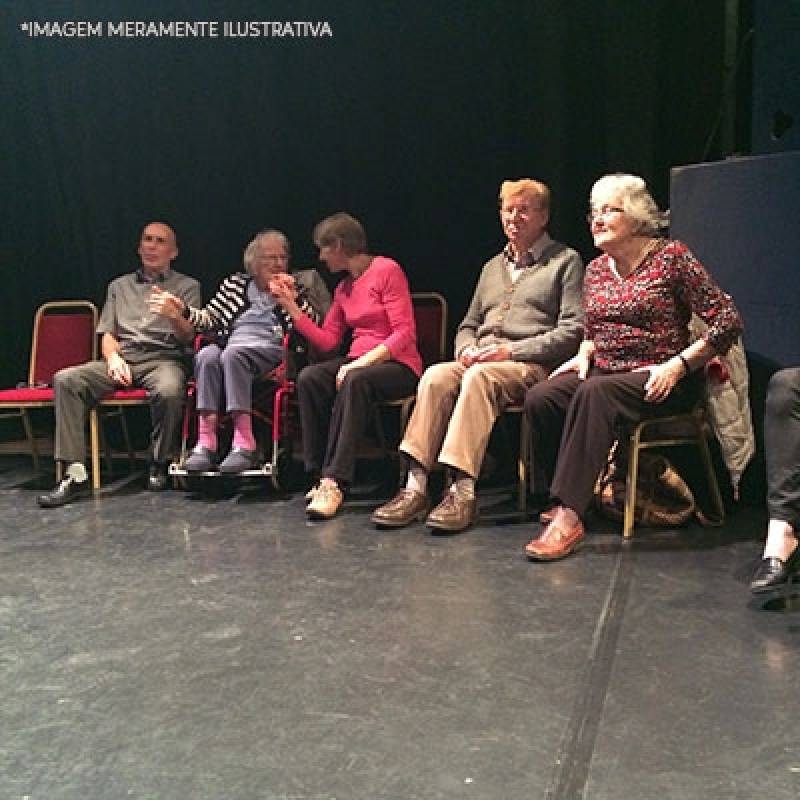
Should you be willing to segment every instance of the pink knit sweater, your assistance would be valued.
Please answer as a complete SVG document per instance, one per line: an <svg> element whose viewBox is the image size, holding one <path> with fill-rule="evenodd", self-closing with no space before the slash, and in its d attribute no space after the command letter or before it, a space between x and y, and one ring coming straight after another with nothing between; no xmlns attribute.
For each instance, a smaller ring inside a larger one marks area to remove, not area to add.
<svg viewBox="0 0 800 800"><path fill-rule="evenodd" d="M350 358L357 358L381 344L386 345L393 360L406 365L418 375L422 373L422 360L416 348L416 328L411 298L406 277L400 265L390 258L375 256L366 271L355 280L348 276L339 283L334 292L332 304L321 327L304 315L295 320L296 330L322 351L331 351L338 345L348 330L352 330L352 341L348 354Z"/></svg>

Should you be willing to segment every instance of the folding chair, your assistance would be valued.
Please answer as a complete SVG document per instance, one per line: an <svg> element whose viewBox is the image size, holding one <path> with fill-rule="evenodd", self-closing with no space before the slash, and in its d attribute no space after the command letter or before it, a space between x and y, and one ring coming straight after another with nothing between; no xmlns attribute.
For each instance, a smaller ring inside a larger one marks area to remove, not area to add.
<svg viewBox="0 0 800 800"><path fill-rule="evenodd" d="M683 414L642 420L632 428L628 440L628 467L626 475L626 484L623 529L624 538L632 537L634 528L636 495L640 451L648 449L682 446L694 446L698 448L705 473L713 509L713 514L708 516L709 525L723 525L725 517L725 509L714 469L707 438L711 433L703 406L699 405L690 412Z"/></svg>
<svg viewBox="0 0 800 800"><path fill-rule="evenodd" d="M417 347L423 362L423 369L444 360L446 343L448 310L445 298L438 292L416 292L411 295L417 331ZM384 428L380 419L380 408L399 408L401 436L407 424L416 395L412 394L401 399L381 402L377 409L376 431L380 447L384 453L389 452Z"/></svg>
<svg viewBox="0 0 800 800"><path fill-rule="evenodd" d="M20 417L30 449L34 470L39 472L39 454L28 412L32 408L52 408L54 404L53 376L58 370L87 362L96 358L96 329L98 314L96 307L90 301L54 301L45 303L38 308L34 315L28 379L27 384L0 391L0 418Z"/></svg>
<svg viewBox="0 0 800 800"><path fill-rule="evenodd" d="M103 397L89 413L91 468L93 489L99 489L101 485L100 454L102 433L101 424L101 418L106 419L113 417L118 419L125 443L130 465L133 471L136 458L129 433L125 412L125 408L149 406L149 396L146 390L141 388L130 389L117 389ZM112 459L110 449L106 443L106 461L109 478L112 474Z"/></svg>

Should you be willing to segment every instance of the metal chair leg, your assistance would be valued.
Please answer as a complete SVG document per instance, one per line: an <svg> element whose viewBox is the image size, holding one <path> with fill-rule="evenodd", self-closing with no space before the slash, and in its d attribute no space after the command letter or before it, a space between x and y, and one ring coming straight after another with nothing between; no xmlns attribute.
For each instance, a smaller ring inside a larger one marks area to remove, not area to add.
<svg viewBox="0 0 800 800"><path fill-rule="evenodd" d="M713 515L708 515L708 520L711 525L720 526L724 523L725 517L725 508L714 469L710 451L705 433L701 426L698 426L697 437L697 441L704 467L711 501L713 508Z"/></svg>
<svg viewBox="0 0 800 800"><path fill-rule="evenodd" d="M92 408L89 413L90 445L91 470L92 474L92 488L96 490L100 488L101 483L100 470L100 453L99 430L99 413L96 408Z"/></svg>
<svg viewBox="0 0 800 800"><path fill-rule="evenodd" d="M527 500L530 451L530 431L527 417L524 410L520 416L520 436L518 462L518 490L517 507L518 511L524 513L527 507Z"/></svg>
<svg viewBox="0 0 800 800"><path fill-rule="evenodd" d="M39 471L39 456L38 449L30 420L26 409L22 408L21 411L21 415L23 427L30 446L32 460L35 473L38 475Z"/></svg>
<svg viewBox="0 0 800 800"><path fill-rule="evenodd" d="M637 424L631 434L629 442L628 467L626 478L626 483L623 526L623 537L627 539L633 536L635 514L636 494L636 487L638 478L639 456L639 446L641 438L641 427Z"/></svg>

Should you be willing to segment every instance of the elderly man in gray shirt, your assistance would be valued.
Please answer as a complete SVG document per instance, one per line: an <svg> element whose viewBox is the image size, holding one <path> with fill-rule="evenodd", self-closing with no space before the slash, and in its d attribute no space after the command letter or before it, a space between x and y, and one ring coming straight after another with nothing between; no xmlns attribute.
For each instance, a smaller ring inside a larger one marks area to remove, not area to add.
<svg viewBox="0 0 800 800"><path fill-rule="evenodd" d="M429 367L419 382L415 407L399 449L409 459L408 482L391 501L375 510L371 520L380 527L401 527L424 517L429 528L449 532L464 531L476 516L475 484L495 420L510 405L521 402L529 386L547 377L549 370L575 353L583 334L582 292L583 266L579 253L552 239L545 230L549 220L550 190L545 184L531 179L504 182L500 188L500 219L508 241L506 248L484 265L470 307L458 329L454 346L455 360ZM436 461L452 469L454 478L441 503L428 514L427 475Z"/></svg>
<svg viewBox="0 0 800 800"><path fill-rule="evenodd" d="M201 305L201 289L198 281L171 269L171 262L179 255L175 234L167 224L151 221L142 231L138 249L141 265L138 271L115 278L108 287L106 300L98 325L103 359L58 371L54 378L56 427L55 459L66 465L64 477L55 489L38 497L39 506L50 508L59 507L91 492L85 463L85 427L88 408L116 388L142 387L148 390L151 406L153 451L147 488L159 490L167 487L167 467L180 427L187 375L190 363L188 347L195 330L186 319L167 319L150 311L151 286L158 285L181 297L186 305Z"/></svg>

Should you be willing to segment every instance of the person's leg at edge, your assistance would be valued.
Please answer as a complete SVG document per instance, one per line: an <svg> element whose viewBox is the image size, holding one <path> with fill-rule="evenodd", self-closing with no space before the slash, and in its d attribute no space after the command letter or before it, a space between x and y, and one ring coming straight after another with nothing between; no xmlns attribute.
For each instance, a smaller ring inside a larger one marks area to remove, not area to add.
<svg viewBox="0 0 800 800"><path fill-rule="evenodd" d="M767 465L769 526L764 552L764 558L775 557L786 561L797 547L796 524L800 515L800 368L780 370L771 377L766 400L764 438Z"/></svg>
<svg viewBox="0 0 800 800"><path fill-rule="evenodd" d="M777 371L772 377L768 387L764 425L764 439L767 467L767 503L769 519L766 540L761 560L751 581L750 587L753 592L767 591L784 585L800 567L800 545L797 532L800 519L800 367Z"/></svg>

